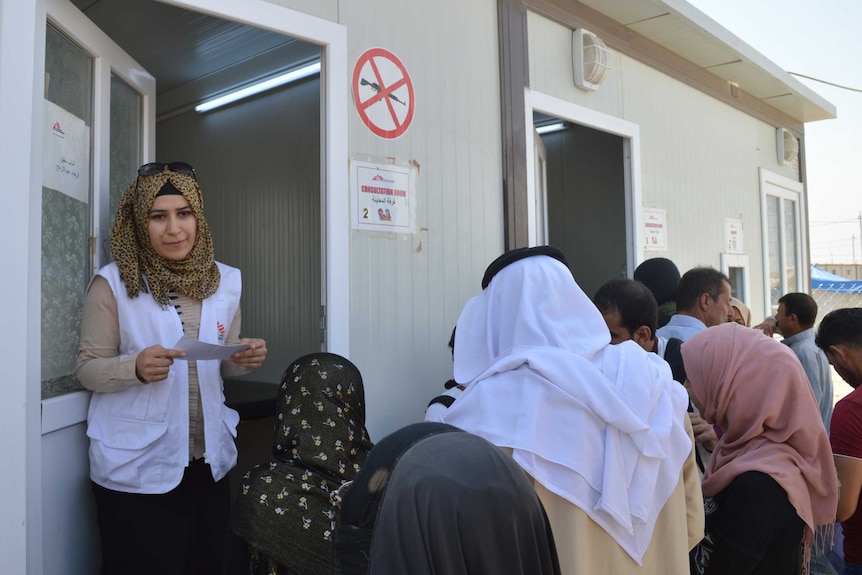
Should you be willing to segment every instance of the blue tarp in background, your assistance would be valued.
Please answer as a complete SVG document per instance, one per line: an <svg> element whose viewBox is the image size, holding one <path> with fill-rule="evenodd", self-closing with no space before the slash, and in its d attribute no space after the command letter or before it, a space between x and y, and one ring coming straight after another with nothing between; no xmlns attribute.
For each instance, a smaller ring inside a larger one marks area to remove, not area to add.
<svg viewBox="0 0 862 575"><path fill-rule="evenodd" d="M812 264L811 269L811 275L812 289L838 293L851 294L862 294L862 280L850 280L828 272Z"/></svg>

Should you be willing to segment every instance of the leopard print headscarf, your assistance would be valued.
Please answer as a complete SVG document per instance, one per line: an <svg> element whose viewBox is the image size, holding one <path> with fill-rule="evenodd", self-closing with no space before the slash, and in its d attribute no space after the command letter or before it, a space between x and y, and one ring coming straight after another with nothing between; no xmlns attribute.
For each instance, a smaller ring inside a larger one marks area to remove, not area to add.
<svg viewBox="0 0 862 575"><path fill-rule="evenodd" d="M142 176L132 182L121 198L115 222L110 237L111 250L129 297L134 299L141 292L150 292L157 303L164 307L170 306L169 292L175 292L196 299L203 300L215 293L220 283L220 273L215 263L212 239L204 216L202 195L196 180L192 175L180 174L167 170L151 176ZM188 202L195 216L197 225L195 243L189 255L181 261L166 260L157 254L150 241L147 229L147 216L157 194L168 181L179 191Z"/></svg>

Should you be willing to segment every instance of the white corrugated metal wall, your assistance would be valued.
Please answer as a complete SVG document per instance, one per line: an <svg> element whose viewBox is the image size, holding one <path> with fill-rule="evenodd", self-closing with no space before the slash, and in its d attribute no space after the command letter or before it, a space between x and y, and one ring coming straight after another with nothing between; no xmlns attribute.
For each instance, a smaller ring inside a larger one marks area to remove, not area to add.
<svg viewBox="0 0 862 575"><path fill-rule="evenodd" d="M420 231L412 237L352 231L350 240L351 316L350 320L351 356L367 379L370 427L376 436L420 417L423 406L449 375L447 336L464 302L478 290L478 280L486 264L503 250L499 73L496 2L397 3L383 0L369 4L322 3L311 8L298 1L280 3L338 21L348 28L348 61L352 64L368 48L382 46L401 58L413 78L418 106L411 130L397 140L385 141L370 133L350 106L349 149L353 157L388 157L419 163L417 224ZM683 270L696 265L721 266L726 218L743 219L754 316L762 315L762 270L759 167L794 178L794 167L779 166L775 159L774 127L628 57L612 52L612 73L596 93L579 90L572 81L571 30L534 14L529 14L530 89L636 124L640 131L642 206L667 209L669 250L635 255L638 260L655 255L671 256Z"/></svg>
<svg viewBox="0 0 862 575"><path fill-rule="evenodd" d="M631 58L612 52L610 75L597 92L584 92L574 85L572 71L572 30L531 13L529 19L531 89L636 123L640 127L641 147L642 207L667 209L668 251L638 254L638 260L661 255L673 259L682 271L697 265L720 267L720 254L723 250L725 218L744 220L745 252L749 257L749 275L753 317L763 317L763 267L761 245L761 220L759 167L798 180L794 166L781 166L777 163L775 149L775 128Z"/></svg>
<svg viewBox="0 0 862 575"><path fill-rule="evenodd" d="M577 88L573 81L572 54L572 30L531 12L528 15L528 28L530 79L530 89L537 91L583 106L602 113L621 118L625 117L622 97L622 77L620 65L620 55L610 52L610 71L598 91L588 91Z"/></svg>
<svg viewBox="0 0 862 575"><path fill-rule="evenodd" d="M374 135L364 126L351 103L349 114L349 152L354 157L392 158L419 163L416 236L350 231L350 359L360 368L366 384L369 430L375 440L405 424L422 419L425 405L451 376L451 357L446 343L465 301L480 291L480 281L486 265L504 250L497 13L495 0L472 1L402 2L391 0L368 2L308 2L301 0L273 2L336 21L347 27L349 70L367 48L383 47L397 55L407 68L415 87L416 109L411 127L401 138L386 141Z"/></svg>
<svg viewBox="0 0 862 575"><path fill-rule="evenodd" d="M401 59L414 81L417 108L411 128L398 140L385 141L373 135L350 109L350 154L371 154L419 163L417 218L418 235L397 237L354 231L351 236L351 355L365 376L370 430L374 438L421 418L428 400L441 392L443 382L451 376L451 357L446 344L465 300L480 291L481 276L488 263L503 251L503 225L500 111L496 1L477 2L402 2L389 0L372 3L342 3L339 21L348 27L349 63L353 63L368 47L383 46Z"/></svg>

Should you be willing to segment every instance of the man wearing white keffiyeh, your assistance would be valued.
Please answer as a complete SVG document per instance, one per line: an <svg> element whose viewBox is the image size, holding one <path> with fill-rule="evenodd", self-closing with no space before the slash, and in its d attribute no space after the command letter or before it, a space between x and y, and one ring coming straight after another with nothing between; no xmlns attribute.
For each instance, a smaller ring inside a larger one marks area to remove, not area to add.
<svg viewBox="0 0 862 575"><path fill-rule="evenodd" d="M657 356L645 352L632 341L611 347L608 330L599 311L576 284L561 252L555 248L541 247L509 251L488 267L481 294L468 301L458 319L454 355L455 381L466 382L466 389L443 416L443 420L507 449L533 480L535 488L547 510L557 544L563 574L610 573L687 573L689 551L703 536L703 510L684 389L672 379L669 367Z"/></svg>

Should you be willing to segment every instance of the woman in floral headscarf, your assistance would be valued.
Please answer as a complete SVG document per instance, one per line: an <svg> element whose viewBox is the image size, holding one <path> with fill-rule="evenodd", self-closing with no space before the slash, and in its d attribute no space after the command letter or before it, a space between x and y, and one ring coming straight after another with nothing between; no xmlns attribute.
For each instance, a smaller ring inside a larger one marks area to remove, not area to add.
<svg viewBox="0 0 862 575"><path fill-rule="evenodd" d="M315 353L296 359L284 373L277 405L277 417L271 460L250 470L243 478L241 494L234 507L233 531L248 543L251 575L328 575L341 572L333 564L337 506L335 496L340 487L353 479L372 447L365 426L364 388L359 370L349 360L332 353Z"/></svg>
<svg viewBox="0 0 862 575"><path fill-rule="evenodd" d="M240 271L215 261L211 236L204 216L202 196L193 168L183 162L145 164L122 197L110 239L114 262L100 269L90 286L85 303L76 373L83 385L93 391L88 414L90 466L102 543L102 574L141 574L222 573L230 505L227 471L236 464L235 434L239 414L225 406L221 373L238 376L259 367L266 357L266 343L260 339L240 339ZM183 336L214 345L242 343L247 346L225 360L191 361L176 346Z"/></svg>

